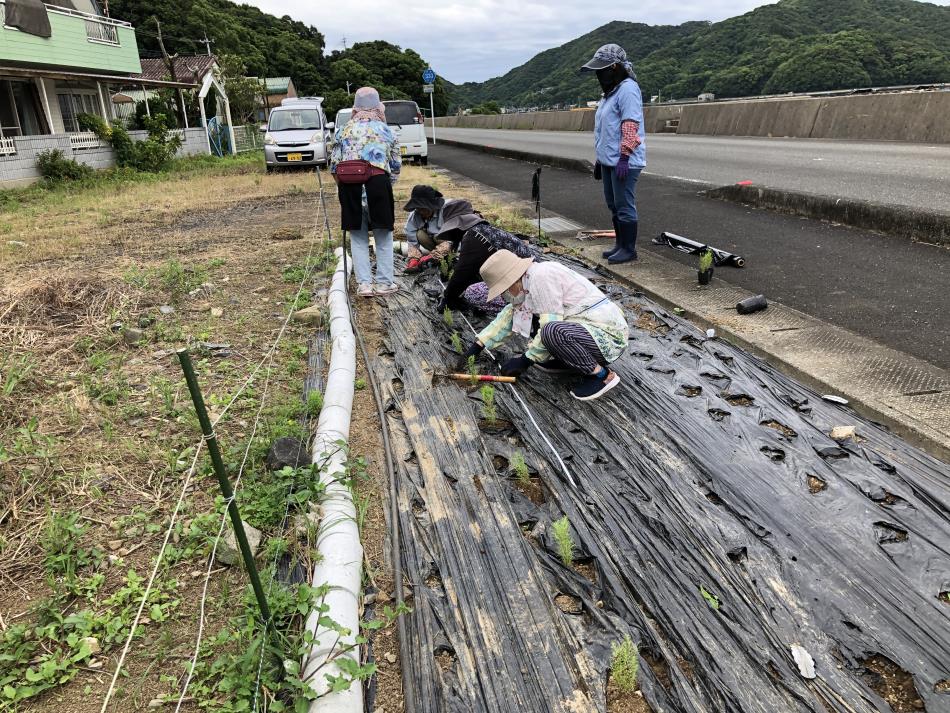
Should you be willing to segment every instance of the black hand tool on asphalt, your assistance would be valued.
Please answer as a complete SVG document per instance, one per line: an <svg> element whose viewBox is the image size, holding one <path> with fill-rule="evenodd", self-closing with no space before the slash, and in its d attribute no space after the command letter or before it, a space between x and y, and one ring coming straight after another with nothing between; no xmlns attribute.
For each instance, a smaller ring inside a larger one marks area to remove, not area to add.
<svg viewBox="0 0 950 713"><path fill-rule="evenodd" d="M669 232L664 232L651 241L656 245L666 245L678 251L690 254L698 254L707 249L712 250L715 266L730 266L740 268L745 266L745 258L725 251Z"/></svg>

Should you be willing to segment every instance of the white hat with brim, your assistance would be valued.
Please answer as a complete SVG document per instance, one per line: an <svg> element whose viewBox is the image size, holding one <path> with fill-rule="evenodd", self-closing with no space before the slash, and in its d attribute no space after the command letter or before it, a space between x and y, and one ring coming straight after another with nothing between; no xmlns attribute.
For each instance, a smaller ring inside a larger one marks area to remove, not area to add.
<svg viewBox="0 0 950 713"><path fill-rule="evenodd" d="M533 263L533 258L520 258L510 251L506 250L500 250L487 259L480 269L480 274L488 289L487 302L494 300L507 290L524 275Z"/></svg>

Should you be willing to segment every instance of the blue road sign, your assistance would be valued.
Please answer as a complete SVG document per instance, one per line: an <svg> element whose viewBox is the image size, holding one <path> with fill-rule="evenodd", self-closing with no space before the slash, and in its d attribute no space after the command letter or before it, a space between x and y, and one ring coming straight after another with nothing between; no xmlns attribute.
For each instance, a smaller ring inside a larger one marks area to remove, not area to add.
<svg viewBox="0 0 950 713"><path fill-rule="evenodd" d="M430 84L434 82L436 78L436 72L431 68L427 68L422 75L423 80L425 83Z"/></svg>

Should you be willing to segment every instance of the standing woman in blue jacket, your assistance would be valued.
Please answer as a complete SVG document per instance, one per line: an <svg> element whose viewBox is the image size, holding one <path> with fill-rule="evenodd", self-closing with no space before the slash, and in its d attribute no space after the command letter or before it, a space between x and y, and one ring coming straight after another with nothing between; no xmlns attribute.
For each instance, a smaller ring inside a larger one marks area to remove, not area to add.
<svg viewBox="0 0 950 713"><path fill-rule="evenodd" d="M608 44L599 48L581 70L594 71L604 93L595 115L595 139L596 161L594 171L595 180L603 180L606 203L612 214L616 242L613 248L604 252L603 257L613 264L637 260L636 245L638 230L638 216L635 200L636 183L646 163L646 153L641 92L632 67L623 48L615 44Z"/></svg>

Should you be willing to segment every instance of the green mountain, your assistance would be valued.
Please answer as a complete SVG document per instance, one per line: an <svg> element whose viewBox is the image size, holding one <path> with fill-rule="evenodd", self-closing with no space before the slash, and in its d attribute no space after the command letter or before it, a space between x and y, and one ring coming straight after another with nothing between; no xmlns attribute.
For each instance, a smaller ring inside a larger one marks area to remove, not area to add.
<svg viewBox="0 0 950 713"><path fill-rule="evenodd" d="M645 97L685 98L708 92L727 97L801 91L811 91L950 81L950 8L909 0L783 0L715 24L695 22L675 27L613 22L564 45L544 52L504 76L481 83L467 83L454 88L453 103L462 106L493 100L508 106L550 106L581 103L600 95L595 81L576 70L597 46L611 41L623 45L630 54Z"/></svg>
<svg viewBox="0 0 950 713"><path fill-rule="evenodd" d="M678 26L652 26L644 24L614 21L559 47L543 51L523 65L513 69L503 76L478 83L472 82L449 86L452 104L466 107L493 100L507 106L549 106L565 103L569 104L596 98L600 95L597 83L591 74L580 74L577 69L587 61L599 46L612 42L623 45L634 64L673 41L709 26L704 22L693 22Z"/></svg>

